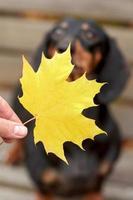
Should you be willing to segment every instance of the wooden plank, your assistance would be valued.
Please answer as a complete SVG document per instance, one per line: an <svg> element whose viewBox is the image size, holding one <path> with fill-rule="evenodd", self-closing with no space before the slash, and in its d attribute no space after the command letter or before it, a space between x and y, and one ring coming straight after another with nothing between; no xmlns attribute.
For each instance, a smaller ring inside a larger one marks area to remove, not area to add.
<svg viewBox="0 0 133 200"><path fill-rule="evenodd" d="M133 138L133 127L132 123L133 115L133 107L127 105L123 106L122 106L118 104L115 103L111 105L110 108L112 109L110 109L120 128L122 133L123 138Z"/></svg>
<svg viewBox="0 0 133 200"><path fill-rule="evenodd" d="M4 144L0 145L0 163L3 162L5 162L7 157L8 157L8 153L13 144L9 144L3 143ZM1 139L0 139L1 142L3 140Z"/></svg>
<svg viewBox="0 0 133 200"><path fill-rule="evenodd" d="M104 0L98 1L100 0L85 0L74 2L76 1L66 0L50 0L46 1L42 0L34 0L36 1L28 0L24 0L21 2L18 0L1 0L0 3L0 9L3 11L14 12L14 11L18 12L31 11L38 11L38 13L42 12L43 13L49 13L63 16L66 15L71 16L69 15L87 16L87 17L107 19L123 21L133 21L133 1L131 0L114 0L110 1Z"/></svg>
<svg viewBox="0 0 133 200"><path fill-rule="evenodd" d="M0 55L0 71L1 69L0 78L0 83L5 83L5 84L7 83L13 85L15 84L18 78L19 77L21 76L22 66L22 57L20 56L12 56L4 55Z"/></svg>
<svg viewBox="0 0 133 200"><path fill-rule="evenodd" d="M21 77L22 71L22 56L20 55L10 56L12 55L4 55L6 54L2 55L1 53L0 58L0 71L1 69L0 78L1 88L2 86L1 84L7 85L6 84L10 86L10 85L12 86L16 84L17 80Z"/></svg>
<svg viewBox="0 0 133 200"><path fill-rule="evenodd" d="M46 21L45 22L41 21L28 20L13 18L0 18L0 39L1 37L0 44L0 49L3 50L1 49L17 50L24 54L26 52L31 52L35 50L41 41L44 35L52 26L53 24L52 22L50 23Z"/></svg>
<svg viewBox="0 0 133 200"><path fill-rule="evenodd" d="M125 150L127 151L123 151L120 158L117 163L114 171L112 175L110 176L109 181L110 182L116 183L119 184L131 186L133 187L133 175L132 171L133 167L133 151L131 150ZM130 160L130 165L129 163Z"/></svg>
<svg viewBox="0 0 133 200"><path fill-rule="evenodd" d="M109 183L105 186L104 191L104 195L105 199L110 200L132 200L133 198L133 186L124 185L120 184L117 184L113 182L114 183Z"/></svg>
<svg viewBox="0 0 133 200"><path fill-rule="evenodd" d="M18 190L15 188L5 187L1 185L0 188L0 199L3 200L10 200L8 199L13 200L19 200L17 199L22 200L33 200L35 198L34 193L35 192L24 191L20 189ZM16 178L15 176L14 178Z"/></svg>
<svg viewBox="0 0 133 200"><path fill-rule="evenodd" d="M15 188L29 191L33 191L33 185L29 177L28 173L25 168L21 166L21 167L16 166L18 167L6 166L6 165L1 163L0 166L0 186L3 185L3 186Z"/></svg>
<svg viewBox="0 0 133 200"><path fill-rule="evenodd" d="M127 85L122 95L123 95L124 98L133 99L133 70L130 70L130 77L128 81Z"/></svg>
<svg viewBox="0 0 133 200"><path fill-rule="evenodd" d="M31 53L34 52L38 45L41 43L42 39L48 30L50 30L53 25L54 22L42 21L38 21L13 18L0 18L0 39L1 37L0 44L0 49L1 51L5 49L10 50L11 54L15 50L19 53L23 54L29 52ZM133 29L125 28L115 28L110 26L106 26L105 28L110 35L118 40L119 45L123 51L125 55L130 62L133 62L133 43L130 41L133 41Z"/></svg>
<svg viewBox="0 0 133 200"><path fill-rule="evenodd" d="M111 200L132 200L133 198L133 175L132 171L133 167L133 160L132 151L126 151L128 150L124 151L123 151L121 156L117 163L116 164L115 169L105 185L104 190L104 194L107 199L109 198ZM129 162L130 160L130 164L129 166Z"/></svg>
<svg viewBox="0 0 133 200"><path fill-rule="evenodd" d="M133 62L133 43L130 41L133 41L133 29L123 28L122 27L120 28L121 27L117 28L112 26L106 26L105 29L110 35L111 36L116 39L116 40L118 43L118 44L123 52L123 53L129 61L133 63L132 60Z"/></svg>
<svg viewBox="0 0 133 200"><path fill-rule="evenodd" d="M12 101L13 97L12 99L13 95L13 92L15 88L10 89L6 90L0 89L0 96L1 96L11 105L12 105Z"/></svg>

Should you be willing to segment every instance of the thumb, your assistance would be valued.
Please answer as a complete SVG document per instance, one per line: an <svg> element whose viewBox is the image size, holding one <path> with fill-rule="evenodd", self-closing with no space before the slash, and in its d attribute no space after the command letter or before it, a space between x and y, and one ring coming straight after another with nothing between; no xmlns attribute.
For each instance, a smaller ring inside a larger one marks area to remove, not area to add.
<svg viewBox="0 0 133 200"><path fill-rule="evenodd" d="M27 128L23 125L20 123L16 123L12 121L1 118L0 119L0 137L1 137L8 140L9 138L9 140L12 139L19 139L24 138L27 134Z"/></svg>

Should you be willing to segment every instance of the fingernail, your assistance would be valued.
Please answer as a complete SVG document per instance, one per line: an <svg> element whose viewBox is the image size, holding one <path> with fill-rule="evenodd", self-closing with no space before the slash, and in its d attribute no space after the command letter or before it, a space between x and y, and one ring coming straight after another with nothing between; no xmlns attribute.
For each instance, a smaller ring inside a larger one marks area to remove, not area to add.
<svg viewBox="0 0 133 200"><path fill-rule="evenodd" d="M14 127L14 134L19 137L25 137L27 134L27 128L24 126L20 126L18 125Z"/></svg>

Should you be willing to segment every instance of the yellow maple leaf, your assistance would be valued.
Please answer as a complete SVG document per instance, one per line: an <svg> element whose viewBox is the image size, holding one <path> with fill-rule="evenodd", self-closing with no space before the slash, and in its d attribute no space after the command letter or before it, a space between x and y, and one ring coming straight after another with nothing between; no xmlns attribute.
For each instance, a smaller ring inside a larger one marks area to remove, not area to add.
<svg viewBox="0 0 133 200"><path fill-rule="evenodd" d="M99 134L103 132L100 128L97 127L94 120L87 118L81 114L84 109L95 105L93 101L94 96L99 92L101 87L103 84L95 82L97 80L87 80L85 74L81 77L75 81L69 82L66 80L71 72L73 68L71 61L70 48L64 53L62 54L55 53L57 54L51 59L46 58L42 54L42 60L39 68L37 72L35 72L25 58L23 58L23 75L20 80L22 87L23 92L23 96L19 99L22 105L34 116L36 116L36 126L34 130L34 137L35 143L41 141L44 145L47 153L51 152L55 154L60 158L65 161L66 161L64 154L63 145L65 141L70 141L78 145L82 148L82 142L87 138L93 139L95 135Z"/></svg>

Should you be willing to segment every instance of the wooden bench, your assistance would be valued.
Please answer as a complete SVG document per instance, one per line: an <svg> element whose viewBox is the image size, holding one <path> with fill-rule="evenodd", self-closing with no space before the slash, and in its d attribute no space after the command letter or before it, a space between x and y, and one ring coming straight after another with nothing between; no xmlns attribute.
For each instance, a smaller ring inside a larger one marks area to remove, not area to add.
<svg viewBox="0 0 133 200"><path fill-rule="evenodd" d="M133 94L132 90L133 84L133 30L132 26L133 24L133 0L114 0L110 1L104 0L85 0L81 1L61 0L33 0L35 1L29 0L1 0L0 3L0 71L1 69L0 78L0 95L4 96L11 104L13 91L21 75L22 67L22 62L21 57L23 53L30 60L35 50L41 42L45 34L53 25L56 20L61 18L66 15L73 16L80 18L84 17L86 18L91 17L95 19L99 22L104 22L104 26L107 31L112 37L116 38L131 67L131 76L128 84L121 98L115 103L111 105L112 111L118 122L122 128L123 133L123 137L132 138L133 102ZM34 198L33 186L27 175L27 173L23 167L17 168L8 167L3 164L4 159L7 151L10 146L3 144L1 147L0 162L0 199L9 200L7 199L16 200L20 199L31 200ZM110 178L108 182L105 186L104 192L109 200L133 200L133 194L132 190L133 184L132 170L133 166L132 151L126 149L122 154L120 161L117 165L116 170ZM130 165L128 164L130 159Z"/></svg>

